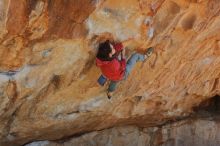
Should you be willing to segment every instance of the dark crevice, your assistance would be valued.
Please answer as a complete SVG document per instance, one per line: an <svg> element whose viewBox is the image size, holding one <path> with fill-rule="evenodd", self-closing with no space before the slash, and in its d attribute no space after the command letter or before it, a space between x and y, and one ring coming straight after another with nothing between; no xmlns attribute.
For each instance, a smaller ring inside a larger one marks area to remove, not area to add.
<svg viewBox="0 0 220 146"><path fill-rule="evenodd" d="M11 77L15 75L15 74L19 72L20 71L15 71L12 70L8 71L0 71L0 74L5 75Z"/></svg>
<svg viewBox="0 0 220 146"><path fill-rule="evenodd" d="M67 116L73 115L76 114L80 114L80 111L76 110L77 111L73 111L63 114L64 113L59 113L54 116L54 118L61 118L61 119L66 117Z"/></svg>
<svg viewBox="0 0 220 146"><path fill-rule="evenodd" d="M220 113L220 96L218 95L216 95L202 102L196 107L194 109L195 113L198 113L207 112L211 114Z"/></svg>
<svg viewBox="0 0 220 146"><path fill-rule="evenodd" d="M80 111L78 110L76 111L68 112L67 115L76 114L80 113Z"/></svg>
<svg viewBox="0 0 220 146"><path fill-rule="evenodd" d="M88 133L93 132L91 131L84 131L86 132L82 132L69 136L65 137L59 140L54 140L54 142L59 143L61 144L69 141L74 138L77 138Z"/></svg>
<svg viewBox="0 0 220 146"><path fill-rule="evenodd" d="M55 88L55 89L59 89L61 84L61 76L59 75L54 75L51 80L51 84L53 84Z"/></svg>

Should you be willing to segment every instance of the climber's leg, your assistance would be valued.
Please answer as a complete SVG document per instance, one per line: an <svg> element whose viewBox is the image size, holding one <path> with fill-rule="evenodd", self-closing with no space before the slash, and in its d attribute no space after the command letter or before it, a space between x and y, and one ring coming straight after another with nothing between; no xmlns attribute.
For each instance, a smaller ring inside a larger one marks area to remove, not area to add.
<svg viewBox="0 0 220 146"><path fill-rule="evenodd" d="M110 81L109 88L108 86L108 91L111 92L115 91L117 85L117 81Z"/></svg>
<svg viewBox="0 0 220 146"><path fill-rule="evenodd" d="M107 95L109 99L111 98L113 91L115 91L117 85L117 81L110 81L109 87L108 87L107 91Z"/></svg>
<svg viewBox="0 0 220 146"><path fill-rule="evenodd" d="M145 54L135 53L131 56L127 62L125 74L125 79L127 78L135 64L139 61L144 61L149 58L152 54L154 49L151 47L147 49Z"/></svg>
<svg viewBox="0 0 220 146"><path fill-rule="evenodd" d="M126 67L125 76L126 79L127 77L130 73L135 64L139 61L144 61L145 60L145 56L141 54L137 53L133 53L135 54L131 54L133 55L128 59Z"/></svg>

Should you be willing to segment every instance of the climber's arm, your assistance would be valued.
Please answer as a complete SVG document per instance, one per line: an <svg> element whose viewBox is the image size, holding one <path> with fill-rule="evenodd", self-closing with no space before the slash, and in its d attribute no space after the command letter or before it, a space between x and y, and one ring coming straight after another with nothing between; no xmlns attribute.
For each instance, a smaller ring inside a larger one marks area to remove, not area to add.
<svg viewBox="0 0 220 146"><path fill-rule="evenodd" d="M121 69L124 71L126 67L126 59L124 58L122 58L121 62L120 60L121 65Z"/></svg>
<svg viewBox="0 0 220 146"><path fill-rule="evenodd" d="M124 47L122 43L116 43L114 46L115 49L117 53L121 52L122 51Z"/></svg>
<svg viewBox="0 0 220 146"><path fill-rule="evenodd" d="M114 47L115 47L116 51L116 52L120 52L125 48L133 41L134 41L134 38L130 38L122 42L116 43Z"/></svg>

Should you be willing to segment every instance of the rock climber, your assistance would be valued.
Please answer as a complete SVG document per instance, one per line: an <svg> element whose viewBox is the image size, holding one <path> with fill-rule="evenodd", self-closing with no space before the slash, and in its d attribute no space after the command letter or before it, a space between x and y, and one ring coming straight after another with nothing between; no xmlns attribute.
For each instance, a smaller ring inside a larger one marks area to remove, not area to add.
<svg viewBox="0 0 220 146"><path fill-rule="evenodd" d="M133 53L126 63L125 50L123 44L124 43L115 43L117 44L111 43L108 39L106 42L100 43L98 47L98 51L96 57L96 64L101 70L102 74L102 78L107 78L110 82L110 83L107 90L107 95L110 100L112 96L112 95L116 88L117 83L122 80L125 80L128 76L135 64L139 61L145 61L152 54L153 50L152 46L146 50L145 54L135 53Z"/></svg>

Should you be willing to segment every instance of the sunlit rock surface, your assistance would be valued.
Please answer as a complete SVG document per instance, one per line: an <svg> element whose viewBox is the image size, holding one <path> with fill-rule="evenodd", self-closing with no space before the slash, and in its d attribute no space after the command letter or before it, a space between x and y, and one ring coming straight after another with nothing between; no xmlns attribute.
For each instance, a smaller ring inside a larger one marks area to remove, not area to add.
<svg viewBox="0 0 220 146"><path fill-rule="evenodd" d="M0 0L0 7L0 137L0 145L20 145L35 140L55 140L71 135L93 131L121 125L134 124L140 127L154 126L175 118L188 116L200 103L216 95L220 95L220 0L160 0L156 1L140 0L45 0L9 0ZM143 52L145 47L154 46L156 51L149 60L143 63L138 63L127 80L120 83L111 101L108 100L105 93L106 87L100 87L97 83L97 79L101 73L94 63L97 44L106 39L120 41L131 40L127 48L128 56L134 51Z"/></svg>

